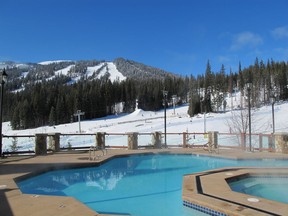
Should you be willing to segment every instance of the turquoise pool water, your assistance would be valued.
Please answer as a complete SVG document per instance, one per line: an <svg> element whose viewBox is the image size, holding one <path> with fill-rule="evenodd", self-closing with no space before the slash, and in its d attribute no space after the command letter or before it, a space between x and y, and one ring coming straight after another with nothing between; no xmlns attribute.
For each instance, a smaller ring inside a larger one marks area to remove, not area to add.
<svg viewBox="0 0 288 216"><path fill-rule="evenodd" d="M282 202L288 204L288 196L287 198L288 190L288 176L249 176L242 179L229 183L230 188L234 191L251 195L261 197L267 199L273 200L278 202Z"/></svg>
<svg viewBox="0 0 288 216"><path fill-rule="evenodd" d="M173 215L181 216L196 215L206 215L182 205L182 179L183 175L217 168L239 166L245 166L288 167L288 161L263 160L233 160L191 155L152 154L150 155L137 155L118 158L109 161L100 166L87 168L52 171L42 174L17 183L22 192L30 194L51 195L72 196L99 213L124 214L136 216Z"/></svg>

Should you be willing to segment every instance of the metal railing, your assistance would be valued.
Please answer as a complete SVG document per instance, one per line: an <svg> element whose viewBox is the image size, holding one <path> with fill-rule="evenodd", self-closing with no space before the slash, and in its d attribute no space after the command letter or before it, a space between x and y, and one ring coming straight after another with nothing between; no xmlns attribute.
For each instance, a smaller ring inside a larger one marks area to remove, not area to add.
<svg viewBox="0 0 288 216"><path fill-rule="evenodd" d="M250 146L249 139L249 134L241 133L242 134L230 133L219 133L218 136L218 144L220 148L236 148L248 151ZM253 151L271 151L271 152L275 150L275 143L273 134L258 134L254 133L256 134L251 134L251 147Z"/></svg>
<svg viewBox="0 0 288 216"><path fill-rule="evenodd" d="M3 155L28 154L35 154L36 133L35 135L3 135ZM166 133L167 139L167 148L203 148L208 142L208 133L190 133L184 132L182 133ZM60 150L84 150L88 151L93 146L97 146L96 133L87 133L83 134L75 133L68 133L64 134L59 134L60 138ZM218 144L219 148L235 148L244 150L248 150L249 142L248 134L218 133ZM272 134L251 134L252 141L251 144L254 151L275 151L275 146L273 136ZM129 148L128 139L129 133L103 133L104 138L105 148ZM156 148L153 144L153 133L137 133L137 148ZM53 136L53 134L47 134L47 152L52 151L50 145L50 140ZM161 135L161 146L164 147L164 132Z"/></svg>

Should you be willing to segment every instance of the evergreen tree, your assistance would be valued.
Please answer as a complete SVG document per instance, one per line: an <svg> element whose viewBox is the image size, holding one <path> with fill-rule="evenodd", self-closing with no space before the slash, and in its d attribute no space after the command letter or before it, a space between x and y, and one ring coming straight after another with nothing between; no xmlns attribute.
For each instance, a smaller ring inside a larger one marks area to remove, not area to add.
<svg viewBox="0 0 288 216"><path fill-rule="evenodd" d="M200 88L198 86L198 81L192 76L191 75L189 86L190 87L189 92L190 97L189 98L189 104L188 113L191 117L201 112L201 105L200 96L199 91L200 93Z"/></svg>
<svg viewBox="0 0 288 216"><path fill-rule="evenodd" d="M19 148L18 144L18 140L17 137L13 137L12 144L11 143L10 148L11 152L16 152Z"/></svg>
<svg viewBox="0 0 288 216"><path fill-rule="evenodd" d="M264 93L265 91L264 95L266 95L266 99L265 102L268 103L270 102L270 97L274 97L275 96L273 91L272 88L272 84L271 67L270 62L268 59L267 65L265 69L265 80Z"/></svg>
<svg viewBox="0 0 288 216"><path fill-rule="evenodd" d="M56 121L57 123L56 112L54 106L52 106L49 114L49 126L51 126L55 125Z"/></svg>
<svg viewBox="0 0 288 216"><path fill-rule="evenodd" d="M30 106L28 101L26 98L23 103L20 107L19 110L20 124L20 128L24 128L23 129L27 128L34 127L33 115L32 116L33 111L31 110L31 106Z"/></svg>
<svg viewBox="0 0 288 216"><path fill-rule="evenodd" d="M205 75L204 90L204 98L202 99L203 107L204 110L200 110L203 112L210 112L212 111L211 98L213 83L213 75L211 69L210 63L208 59Z"/></svg>
<svg viewBox="0 0 288 216"><path fill-rule="evenodd" d="M243 103L244 89L245 85L244 76L242 70L241 64L239 61L239 69L238 74L239 72L238 79L238 83L240 84L238 84L240 91L240 106L242 109L244 104Z"/></svg>
<svg viewBox="0 0 288 216"><path fill-rule="evenodd" d="M69 122L69 119L68 121L64 121L66 120L65 116L66 116L65 104L64 100L64 96L62 95L63 96L58 96L57 102L56 105L56 124L64 123L65 122Z"/></svg>
<svg viewBox="0 0 288 216"><path fill-rule="evenodd" d="M20 107L21 106L17 105L16 106L14 109L12 118L11 122L11 126L13 130L21 129L20 128L20 121L21 123L20 114Z"/></svg>
<svg viewBox="0 0 288 216"><path fill-rule="evenodd" d="M215 92L213 96L213 101L212 105L216 108L213 110L219 111L219 109L222 105L224 100L224 93L226 93L227 92L225 76L225 68L223 64L222 63L221 69L219 74L216 74L215 78L215 82L214 89Z"/></svg>

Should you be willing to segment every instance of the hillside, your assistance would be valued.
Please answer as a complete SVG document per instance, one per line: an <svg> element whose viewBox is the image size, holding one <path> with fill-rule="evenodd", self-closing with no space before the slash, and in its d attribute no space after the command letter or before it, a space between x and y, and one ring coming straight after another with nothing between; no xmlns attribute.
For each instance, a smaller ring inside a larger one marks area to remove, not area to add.
<svg viewBox="0 0 288 216"><path fill-rule="evenodd" d="M134 112L136 99L140 109L146 111L158 111L164 108L164 103L168 107L172 107L174 102L178 105L189 103L188 115L193 116L203 113L222 112L229 102L225 102L224 98L237 92L241 94L241 103L237 108L242 108L247 102L249 94L252 108L259 108L264 105L270 104L271 99L277 102L286 101L288 97L287 79L288 75L288 67L286 62L279 62L269 61L265 64L256 58L255 64L243 69L239 66L239 71L234 73L226 73L223 64L219 73L212 71L208 60L206 72L202 75L186 77L179 77L170 73L130 60L119 58L112 62L102 61L64 61L64 60L22 64L5 63L9 77L8 81L5 87L5 94L3 108L3 121L10 121L13 129L22 129L33 128L45 125L57 125L74 121L75 111L80 110L85 113L84 119L89 120L116 114ZM168 93L164 101L163 89Z"/></svg>
<svg viewBox="0 0 288 216"><path fill-rule="evenodd" d="M131 60L126 60L122 58L118 58L113 61L117 68L123 75L131 78L142 79L148 79L152 78L161 79L165 78L166 76L177 77L176 75L160 69L142 64Z"/></svg>
<svg viewBox="0 0 288 216"><path fill-rule="evenodd" d="M177 76L163 70L142 64L131 60L127 60L122 58L118 58L111 62L107 61L90 60L80 61L61 60L40 62L38 63L18 63L10 61L8 62L0 62L0 68L6 68L6 71L9 76L9 83L8 88L12 91L18 91L23 89L31 84L59 79L62 84L72 84L80 80L85 80L89 81L103 78L107 78L111 80L111 82L119 81L123 81L128 78L139 79L149 79L153 78L158 79L162 79L168 76L175 77Z"/></svg>

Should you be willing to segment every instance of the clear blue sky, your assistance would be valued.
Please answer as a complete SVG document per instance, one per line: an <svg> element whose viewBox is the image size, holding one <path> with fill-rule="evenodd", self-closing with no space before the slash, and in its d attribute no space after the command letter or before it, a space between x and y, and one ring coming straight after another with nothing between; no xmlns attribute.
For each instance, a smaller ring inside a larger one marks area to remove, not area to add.
<svg viewBox="0 0 288 216"><path fill-rule="evenodd" d="M37 62L49 60L113 60L118 57L126 58L182 75L201 74L205 72L207 62L209 58L213 71L219 71L223 63L227 72L231 69L237 72L239 61L244 67L254 63L256 57L265 61L272 58L276 61L288 61L288 0L282 0L128 0L0 0L0 61Z"/></svg>

